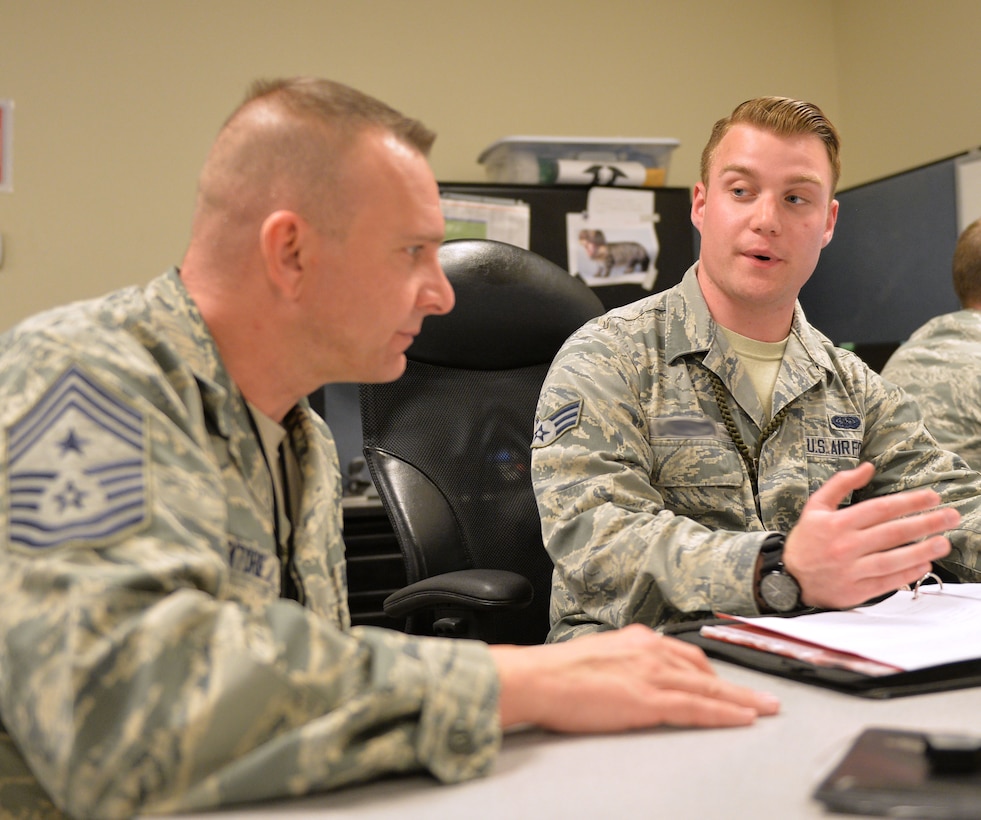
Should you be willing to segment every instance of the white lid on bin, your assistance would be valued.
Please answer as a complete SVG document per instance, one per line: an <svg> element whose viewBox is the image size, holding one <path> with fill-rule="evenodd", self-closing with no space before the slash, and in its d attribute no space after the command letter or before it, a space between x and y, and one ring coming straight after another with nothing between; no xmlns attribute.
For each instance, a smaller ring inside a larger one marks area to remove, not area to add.
<svg viewBox="0 0 981 820"><path fill-rule="evenodd" d="M672 151L680 144L679 140L670 138L573 137L544 136L510 136L499 139L485 148L478 158L478 162L482 164L500 161L508 154L516 152L529 153L540 159L581 159L603 161L628 161L639 162L647 167L666 168Z"/></svg>

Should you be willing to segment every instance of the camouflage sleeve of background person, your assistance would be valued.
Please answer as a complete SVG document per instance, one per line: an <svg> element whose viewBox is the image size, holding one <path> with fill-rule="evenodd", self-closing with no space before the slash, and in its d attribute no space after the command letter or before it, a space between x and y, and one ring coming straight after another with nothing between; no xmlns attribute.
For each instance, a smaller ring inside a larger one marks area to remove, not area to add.
<svg viewBox="0 0 981 820"><path fill-rule="evenodd" d="M11 509L5 500L0 523L0 705L5 725L40 781L61 807L78 817L123 818L137 811L176 811L325 789L391 772L427 769L440 780L457 781L485 773L498 747L497 680L487 648L477 642L413 639L394 631L364 627L349 630L292 602L273 598L250 606L233 594L226 543L228 518L248 499L229 499L201 418L201 394L193 378L164 380L152 355L137 344L121 351L84 343L68 346L49 331L0 350L0 498L10 498L10 429L73 359L128 359L126 365L93 368L100 388L122 398L142 424L148 508L144 523L112 542L29 549L11 543ZM339 481L335 473L308 488L328 510L336 510ZM340 551L337 515L325 514L324 540L335 554ZM337 462L329 438L320 435L324 458Z"/></svg>
<svg viewBox="0 0 981 820"><path fill-rule="evenodd" d="M884 378L899 385L915 399L923 412L930 430L943 446L958 453L976 470L981 470L981 353L981 310L962 310L932 318L910 336L891 357L882 370Z"/></svg>
<svg viewBox="0 0 981 820"><path fill-rule="evenodd" d="M764 523L744 505L753 493L741 462L730 442L719 440L717 430L661 429L705 417L691 371L680 361L666 367L650 338L627 337L615 315L592 322L571 337L553 363L540 399L532 470L546 545L556 566L553 581L550 640L562 640L580 632L616 628L635 621L655 626L717 613L756 614L753 580L758 553L766 531L790 531L810 493L829 476L832 463L809 462L802 448L804 420L827 419L828 388L818 387L797 397L795 410L774 437L781 452L769 474L761 472L759 488L772 515ZM853 355L835 349L818 334L814 336L835 373L831 381L840 400L855 401L865 424L860 458L875 463L877 476L855 499L925 485L933 486L963 513L961 529L951 535L955 550L948 562L961 578L977 579L980 480L959 458L936 447L915 407L901 392L888 387ZM674 502L670 507L658 485L669 479Z"/></svg>

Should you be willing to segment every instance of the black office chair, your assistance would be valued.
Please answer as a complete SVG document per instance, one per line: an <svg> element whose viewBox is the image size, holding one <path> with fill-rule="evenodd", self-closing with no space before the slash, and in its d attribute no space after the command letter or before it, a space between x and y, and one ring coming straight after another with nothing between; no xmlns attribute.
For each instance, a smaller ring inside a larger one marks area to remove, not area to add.
<svg viewBox="0 0 981 820"><path fill-rule="evenodd" d="M394 383L360 385L360 396L365 455L374 483L395 531L404 558L408 585L385 599L384 611L393 618L406 618L406 630L418 634L478 638L491 643L541 643L547 632L552 565L542 543L540 521L530 479L530 446L539 391L554 354L572 331L604 310L599 298L581 281L535 253L490 240L458 240L443 244L439 259L456 292L456 306L448 315L428 317L408 354L407 372Z"/></svg>

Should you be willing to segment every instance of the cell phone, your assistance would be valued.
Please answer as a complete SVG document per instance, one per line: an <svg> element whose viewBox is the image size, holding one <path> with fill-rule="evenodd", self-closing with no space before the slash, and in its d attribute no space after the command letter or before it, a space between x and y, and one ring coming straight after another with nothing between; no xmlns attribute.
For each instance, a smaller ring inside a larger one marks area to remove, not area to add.
<svg viewBox="0 0 981 820"><path fill-rule="evenodd" d="M939 774L964 774L981 771L981 737L975 735L955 733L928 733L924 735L925 745L925 755L932 771Z"/></svg>
<svg viewBox="0 0 981 820"><path fill-rule="evenodd" d="M933 733L876 727L866 729L858 736L839 763L815 790L814 797L832 812L898 817L941 818L948 820L978 820L981 803L981 771L976 764L981 746L981 739L967 735Z"/></svg>

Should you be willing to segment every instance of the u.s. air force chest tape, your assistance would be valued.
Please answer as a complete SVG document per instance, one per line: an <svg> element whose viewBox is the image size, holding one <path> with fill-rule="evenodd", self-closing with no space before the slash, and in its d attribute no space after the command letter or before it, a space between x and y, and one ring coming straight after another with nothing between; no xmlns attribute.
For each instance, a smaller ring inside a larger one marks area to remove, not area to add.
<svg viewBox="0 0 981 820"><path fill-rule="evenodd" d="M847 413L830 415L828 419L828 423L830 435L823 436L815 435L806 435L805 440L806 453L808 457L821 458L832 458L841 457L856 458L860 456L863 442L862 435L864 428L863 420L857 415Z"/></svg>
<svg viewBox="0 0 981 820"><path fill-rule="evenodd" d="M6 500L9 542L13 548L34 551L70 546L98 546L118 541L124 535L142 526L149 516L146 423L145 415L78 365L68 368L20 418L3 431L6 441L8 489Z"/></svg>
<svg viewBox="0 0 981 820"><path fill-rule="evenodd" d="M533 448L546 446L552 443L566 432L579 425L582 406L582 398L565 405L545 418L541 419L536 419L535 428L531 445Z"/></svg>

